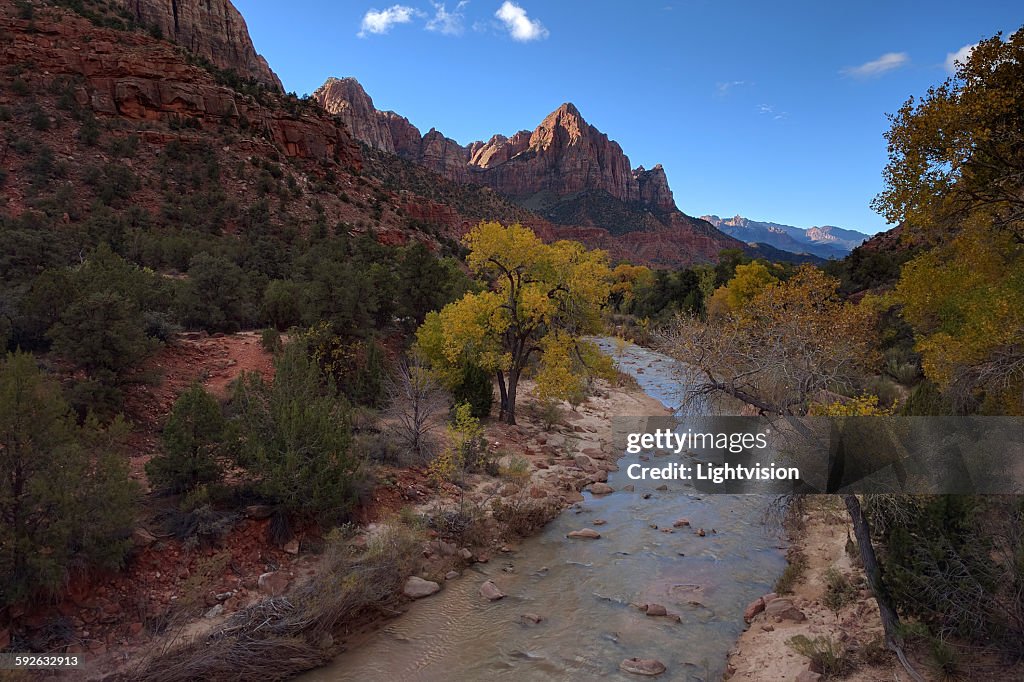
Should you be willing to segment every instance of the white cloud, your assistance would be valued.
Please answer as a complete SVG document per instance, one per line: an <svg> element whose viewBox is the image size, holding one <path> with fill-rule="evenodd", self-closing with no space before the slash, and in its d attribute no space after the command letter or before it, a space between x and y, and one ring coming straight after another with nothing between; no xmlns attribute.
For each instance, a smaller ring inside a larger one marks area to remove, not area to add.
<svg viewBox="0 0 1024 682"><path fill-rule="evenodd" d="M546 38L549 34L548 30L537 20L530 20L525 9L509 0L506 0L494 15L502 21L512 38L517 41L526 42Z"/></svg>
<svg viewBox="0 0 1024 682"><path fill-rule="evenodd" d="M855 67L848 67L841 70L842 74L858 78L866 78L877 77L892 70L897 69L908 64L910 60L908 54L904 52L897 53L891 52L883 55L877 59Z"/></svg>
<svg viewBox="0 0 1024 682"><path fill-rule="evenodd" d="M957 63L965 63L978 44L974 43L963 46L954 53L948 53L944 64L948 73L955 74L957 67Z"/></svg>
<svg viewBox="0 0 1024 682"><path fill-rule="evenodd" d="M782 111L777 111L774 105L766 104L761 104L754 108L759 115L769 116L775 121L788 119L788 112Z"/></svg>
<svg viewBox="0 0 1024 682"><path fill-rule="evenodd" d="M389 8L380 11L373 9L367 11L362 20L361 29L357 35L359 37L365 37L369 34L385 34L396 24L410 23L414 16L421 16L422 12L411 7L396 4Z"/></svg>
<svg viewBox="0 0 1024 682"><path fill-rule="evenodd" d="M726 96L732 89L751 84L746 81L740 80L724 82L718 82L716 85L716 94L720 96Z"/></svg>
<svg viewBox="0 0 1024 682"><path fill-rule="evenodd" d="M462 35L464 27L464 14L460 11L468 4L468 0L461 0L453 11L449 12L446 8L445 3L432 3L435 9L435 15L426 23L426 29L430 31L436 31L446 35Z"/></svg>

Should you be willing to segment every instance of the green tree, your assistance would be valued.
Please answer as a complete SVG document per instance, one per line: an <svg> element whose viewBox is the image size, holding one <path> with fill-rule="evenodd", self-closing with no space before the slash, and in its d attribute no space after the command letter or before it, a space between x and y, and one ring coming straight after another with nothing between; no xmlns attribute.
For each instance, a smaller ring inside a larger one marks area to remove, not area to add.
<svg viewBox="0 0 1024 682"><path fill-rule="evenodd" d="M223 257L200 253L191 259L188 271L188 279L181 293L180 307L183 320L186 325L212 331L233 332L252 322L253 298L248 276L233 262Z"/></svg>
<svg viewBox="0 0 1024 682"><path fill-rule="evenodd" d="M302 286L292 280L273 280L266 287L263 297L263 318L271 324L277 330L284 331L300 323L302 314Z"/></svg>
<svg viewBox="0 0 1024 682"><path fill-rule="evenodd" d="M49 332L56 352L66 357L77 365L103 379L112 381L124 372L138 364L157 344L145 334L146 321L141 311L135 303L114 291L107 290L93 293L75 300L62 313L58 321Z"/></svg>
<svg viewBox="0 0 1024 682"><path fill-rule="evenodd" d="M222 449L226 423L219 402L196 382L176 400L162 434L164 450L146 464L147 475L154 484L165 487L174 492L187 492L203 484L219 480L222 474L219 458Z"/></svg>
<svg viewBox="0 0 1024 682"><path fill-rule="evenodd" d="M611 275L604 251L588 251L579 243L567 241L545 244L530 230L517 224L506 228L498 223L482 223L464 238L470 251L467 261L471 270L487 288L479 293L470 293L436 313L429 314L417 334L418 343L427 358L447 377L449 386L456 383L461 365L468 361L497 374L502 415L509 424L516 424L516 403L519 380L535 355L543 373L545 358L558 358L561 365L566 352L578 359L589 357L580 349L587 344L581 338L600 329L600 311L609 298ZM577 387L565 386L568 394Z"/></svg>
<svg viewBox="0 0 1024 682"><path fill-rule="evenodd" d="M275 376L272 385L267 385L257 373L248 373L242 376L236 385L232 406L240 434L240 463L254 475L259 493L290 512L331 521L343 519L357 499L358 481L362 460L351 448L351 435L346 407L329 381L325 380L303 343L296 341L287 345L275 362Z"/></svg>
<svg viewBox="0 0 1024 682"><path fill-rule="evenodd" d="M128 540L136 487L128 478L126 462L120 443L128 430L119 419L103 430L95 420L87 420L85 427L78 427L72 411L62 397L59 385L39 371L31 354L17 353L0 362L0 551L0 604L9 604L28 598L41 591L55 593L66 583L69 572L78 567L118 568L130 544Z"/></svg>

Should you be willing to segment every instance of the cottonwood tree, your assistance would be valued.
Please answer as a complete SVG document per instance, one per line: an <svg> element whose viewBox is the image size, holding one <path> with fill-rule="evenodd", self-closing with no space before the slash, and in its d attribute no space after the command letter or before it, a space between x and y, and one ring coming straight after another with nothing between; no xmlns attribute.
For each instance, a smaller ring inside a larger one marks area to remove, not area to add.
<svg viewBox="0 0 1024 682"><path fill-rule="evenodd" d="M901 222L906 240L932 246L904 267L894 298L915 330L925 374L945 392L959 409L1018 414L1024 412L1024 103L1024 27L1005 40L999 34L980 42L958 66L955 75L920 99L910 98L892 118L888 133L889 161L884 173L886 185L872 205L891 222Z"/></svg>
<svg viewBox="0 0 1024 682"><path fill-rule="evenodd" d="M546 358L558 358L561 368L567 352L575 358L572 374L577 377L590 365L582 336L600 331L600 311L609 298L610 273L605 252L587 250L577 242L566 241L544 244L532 231L517 224L507 227L492 222L480 224L463 239L470 251L466 262L485 290L468 294L438 312L429 314L417 334L419 348L442 375L453 374L467 361L496 374L503 418L508 424L516 424L517 387L524 371L535 358L544 372ZM565 385L566 398L579 386Z"/></svg>
<svg viewBox="0 0 1024 682"><path fill-rule="evenodd" d="M739 310L705 322L695 318L679 317L664 338L667 351L691 367L687 400L692 403L723 394L756 409L761 415L805 416L813 403L827 402L833 391L852 388L859 377L864 377L876 358L871 336L874 315L868 308L842 301L838 294L839 281L810 266L802 266L790 280L767 285ZM871 541L871 529L858 497L847 494L842 496L853 526L868 581L879 605L887 642L909 669L902 651L898 618Z"/></svg>

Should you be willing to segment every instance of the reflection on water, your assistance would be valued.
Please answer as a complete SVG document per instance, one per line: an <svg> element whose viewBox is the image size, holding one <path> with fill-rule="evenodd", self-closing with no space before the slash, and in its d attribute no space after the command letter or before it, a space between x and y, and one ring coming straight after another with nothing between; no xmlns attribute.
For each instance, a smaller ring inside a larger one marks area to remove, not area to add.
<svg viewBox="0 0 1024 682"><path fill-rule="evenodd" d="M524 542L515 554L494 556L490 563L472 567L439 594L412 604L407 613L391 622L362 645L303 679L322 682L349 680L521 680L638 679L617 670L620 662L627 657L658 658L669 668L659 679L698 680L721 679L727 652L741 630L744 605L770 590L784 563L777 536L765 530L761 520L769 500L763 496L700 495L680 482L668 482L669 490L651 491L649 498L623 491L599 498L588 495L579 508L565 511L538 536ZM634 375L646 392L668 405L679 405L678 362L635 345L625 351L620 367ZM592 526L595 519L605 519L599 540L568 540L565 536L569 531ZM478 595L479 585L490 577L508 597L492 604ZM632 604L660 603L682 620L647 616ZM618 490L628 483L625 467L640 456L634 455L620 459L620 471L610 473L609 484ZM522 623L522 613L540 614L544 620L538 624ZM662 531L684 516L693 527ZM708 531L704 538L695 533L700 527Z"/></svg>

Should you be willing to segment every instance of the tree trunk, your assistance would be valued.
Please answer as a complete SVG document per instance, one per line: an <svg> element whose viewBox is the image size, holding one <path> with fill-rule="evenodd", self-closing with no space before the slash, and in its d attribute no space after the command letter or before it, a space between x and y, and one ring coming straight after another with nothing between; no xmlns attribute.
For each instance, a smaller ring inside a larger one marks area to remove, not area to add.
<svg viewBox="0 0 1024 682"><path fill-rule="evenodd" d="M504 420L508 405L508 396L505 379L502 370L498 369L496 373L498 382L500 399L499 420Z"/></svg>
<svg viewBox="0 0 1024 682"><path fill-rule="evenodd" d="M520 370L514 368L509 371L507 395L506 423L510 425L516 425L516 397L518 381L520 376Z"/></svg>
<svg viewBox="0 0 1024 682"><path fill-rule="evenodd" d="M901 645L901 637L899 633L899 618L892 604L892 600L883 581L881 571L871 540L869 525L858 498L851 494L844 494L842 497L850 516L853 526L866 576L879 607L886 640L889 645Z"/></svg>

